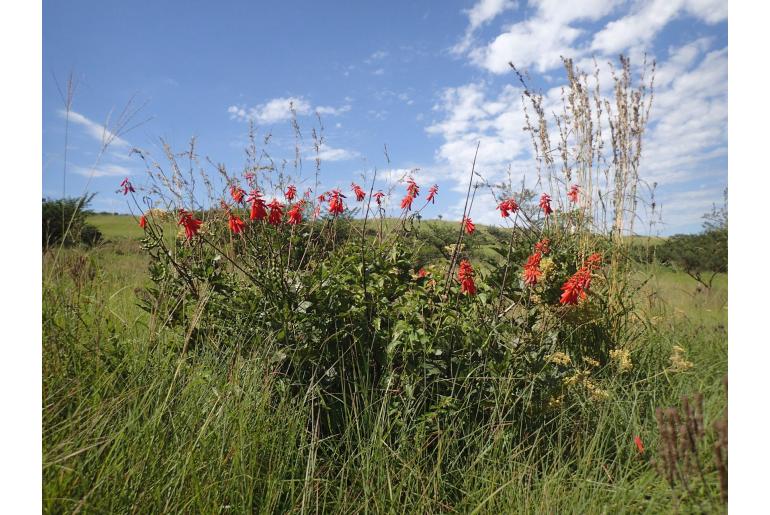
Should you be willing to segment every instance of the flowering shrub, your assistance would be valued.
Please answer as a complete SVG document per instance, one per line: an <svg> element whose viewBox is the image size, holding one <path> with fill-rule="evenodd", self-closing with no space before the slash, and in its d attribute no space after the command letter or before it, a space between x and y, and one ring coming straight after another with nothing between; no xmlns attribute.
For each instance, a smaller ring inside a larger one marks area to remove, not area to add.
<svg viewBox="0 0 770 515"><path fill-rule="evenodd" d="M389 414L400 420L411 414L433 427L441 426L442 417L456 417L471 400L474 414L462 411L469 421L490 416L520 416L534 423L560 405L567 395L587 395L598 403L608 397L601 384L603 374L619 370L615 362L634 335L633 298L620 237L622 219L617 216L610 232L596 229L591 182L584 173L574 179L566 162L566 179L552 190L531 195L537 206L509 191L489 205L476 205L475 211L498 212L509 225L485 249L500 259L482 262L474 252L473 243L483 236L471 219L468 201L459 222L437 244L419 222L423 208L440 200L437 184L430 187L424 201L419 201L421 187L413 174L403 178L400 191L370 193L354 182L348 190L308 188L301 197L282 172L251 164L240 178L224 175L229 198L208 198L218 209L195 210L185 199L196 198L176 165L172 167L173 180L168 180L157 163L149 168L153 194L143 197L151 209L156 202L177 213L181 237L169 242L152 210L140 207L145 247L152 258L151 275L155 285L145 306L187 334L185 350L230 343L246 352L256 349L266 352L288 388L316 399L324 432L340 431L349 415L383 401ZM392 197L401 210L398 219L387 219L385 207ZM441 252L425 262L420 250L429 243ZM614 194L620 208L626 205L625 190ZM629 359L622 359L622 370L632 367ZM592 161L581 163L581 170L592 169ZM575 92L591 91L573 84Z"/></svg>

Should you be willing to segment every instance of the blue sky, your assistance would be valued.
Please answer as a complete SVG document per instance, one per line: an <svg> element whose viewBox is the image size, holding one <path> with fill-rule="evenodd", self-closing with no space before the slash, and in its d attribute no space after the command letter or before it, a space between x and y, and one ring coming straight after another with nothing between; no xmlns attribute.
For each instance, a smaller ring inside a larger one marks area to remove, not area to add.
<svg viewBox="0 0 770 515"><path fill-rule="evenodd" d="M564 77L559 56L569 56L589 70L594 57L603 64L624 51L638 64L645 51L658 61L655 98L643 156L641 177L658 183L657 200L663 207L662 234L699 230L703 213L720 200L727 183L727 2L706 0L537 2L485 0L457 2L163 2L43 1L43 196L60 197L63 192L64 117L54 76L62 86L71 70L77 81L68 142L66 193L70 196L95 191L94 210L127 211L125 199L114 192L126 175L139 187L145 183L143 164L129 149L142 148L163 164L159 137L181 152L194 135L200 153L236 174L243 168L248 121L256 122L259 134L273 133L269 151L277 159L293 159L294 141L286 109L290 98L298 109L304 159L301 175L308 180L314 172L311 132L317 110L322 114L327 144L322 150L322 180L325 187L345 187L376 167L380 177L397 177L405 170L420 168L415 178L426 187L438 182L440 201L424 215L460 218L467 174L477 141L481 140L478 168L488 180L501 180L510 166L515 179L535 177L528 136L522 129L520 89L506 62L528 70L534 82L554 104ZM115 123L123 106L131 97L141 110L130 124L147 121L117 138L97 161L104 123ZM471 217L480 223L500 221L489 200L480 194ZM391 162L382 153L387 143ZM611 87L603 74L603 89Z"/></svg>

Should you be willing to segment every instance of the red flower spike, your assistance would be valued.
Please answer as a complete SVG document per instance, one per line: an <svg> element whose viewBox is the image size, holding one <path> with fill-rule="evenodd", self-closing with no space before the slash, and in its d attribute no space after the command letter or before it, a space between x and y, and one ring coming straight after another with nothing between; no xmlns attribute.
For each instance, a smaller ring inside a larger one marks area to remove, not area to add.
<svg viewBox="0 0 770 515"><path fill-rule="evenodd" d="M335 189L330 192L329 207L329 212L335 216L343 213L345 208L342 198L346 198L340 191Z"/></svg>
<svg viewBox="0 0 770 515"><path fill-rule="evenodd" d="M428 275L427 271L423 268L422 269L421 267L417 273L418 278L423 278L427 276Z"/></svg>
<svg viewBox="0 0 770 515"><path fill-rule="evenodd" d="M549 254L550 250L550 241L548 238L544 238L535 244L535 252L541 253L543 255Z"/></svg>
<svg viewBox="0 0 770 515"><path fill-rule="evenodd" d="M540 207L543 211L546 216L550 215L553 211L550 205L551 197L547 194L543 193L540 199L539 204Z"/></svg>
<svg viewBox="0 0 770 515"><path fill-rule="evenodd" d="M286 199L290 202L296 197L297 190L295 186L290 184L284 194Z"/></svg>
<svg viewBox="0 0 770 515"><path fill-rule="evenodd" d="M145 228L147 223L145 215L144 214L140 216L139 220L139 224L140 228L144 229Z"/></svg>
<svg viewBox="0 0 770 515"><path fill-rule="evenodd" d="M377 192L373 194L373 196L375 199L378 206L381 206L382 198L386 195L381 191L377 191Z"/></svg>
<svg viewBox="0 0 770 515"><path fill-rule="evenodd" d="M130 192L134 194L135 190L133 186L127 177L120 183L120 187L123 188L123 194L126 195Z"/></svg>
<svg viewBox="0 0 770 515"><path fill-rule="evenodd" d="M427 196L425 201L430 202L435 204L435 197L438 191L438 186L434 184L429 190L428 196Z"/></svg>
<svg viewBox="0 0 770 515"><path fill-rule="evenodd" d="M188 212L183 209L179 210L180 219L178 224L184 227L185 231L185 235L187 240L191 240L198 232L203 222L194 218L193 214Z"/></svg>
<svg viewBox="0 0 770 515"><path fill-rule="evenodd" d="M354 183L351 183L352 188L358 202L359 202L363 201L366 195L366 194L362 188L358 185Z"/></svg>
<svg viewBox="0 0 770 515"><path fill-rule="evenodd" d="M470 295L476 295L477 289L474 280L474 272L469 260L462 260L458 269L458 278L461 284L461 292Z"/></svg>
<svg viewBox="0 0 770 515"><path fill-rule="evenodd" d="M567 196L572 203L578 203L579 187L578 185L572 185L568 193L567 192Z"/></svg>
<svg viewBox="0 0 770 515"><path fill-rule="evenodd" d="M511 213L516 213L519 209L519 207L515 200L511 198L503 201L499 203L497 208L500 212L502 217L509 217Z"/></svg>
<svg viewBox="0 0 770 515"><path fill-rule="evenodd" d="M411 177L407 181L407 191L408 195L413 197L414 198L418 196L419 196L419 187Z"/></svg>
<svg viewBox="0 0 770 515"><path fill-rule="evenodd" d="M600 253L595 253L587 258L583 266L571 277L563 284L561 288L563 292L560 298L561 305L573 305L586 298L589 290L593 271L597 269L601 263L602 257Z"/></svg>
<svg viewBox="0 0 770 515"><path fill-rule="evenodd" d="M466 217L463 221L465 232L470 235L471 234L475 231L475 225L470 218Z"/></svg>
<svg viewBox="0 0 770 515"><path fill-rule="evenodd" d="M283 211L284 205L280 203L277 199L273 198L271 202L267 206L270 210L268 219L268 223L276 226L281 224L283 215Z"/></svg>
<svg viewBox="0 0 770 515"><path fill-rule="evenodd" d="M236 203L240 204L244 201L246 194L245 190L241 188L236 186L232 186L230 190L231 196Z"/></svg>
<svg viewBox="0 0 770 515"><path fill-rule="evenodd" d="M240 234L245 228L245 224L241 218L237 216L230 213L228 223L230 230L235 234Z"/></svg>
<svg viewBox="0 0 770 515"><path fill-rule="evenodd" d="M409 194L408 194L402 199L401 204L401 209L406 209L407 211L411 210L412 202L413 202L415 197Z"/></svg>
<svg viewBox="0 0 770 515"><path fill-rule="evenodd" d="M638 451L640 454L644 453L644 448L643 443L641 439L638 435L634 435L634 442L636 446Z"/></svg>
<svg viewBox="0 0 770 515"><path fill-rule="evenodd" d="M322 194L318 196L317 199L320 203L326 202L326 194Z"/></svg>
<svg viewBox="0 0 770 515"><path fill-rule="evenodd" d="M542 275L542 271L540 269L540 264L542 257L542 253L536 252L530 256L524 266L524 272L523 274L525 285L532 286L536 285L539 279Z"/></svg>
<svg viewBox="0 0 770 515"><path fill-rule="evenodd" d="M288 212L288 223L291 225L296 225L302 222L302 210L304 205L304 201L300 201L293 206Z"/></svg>

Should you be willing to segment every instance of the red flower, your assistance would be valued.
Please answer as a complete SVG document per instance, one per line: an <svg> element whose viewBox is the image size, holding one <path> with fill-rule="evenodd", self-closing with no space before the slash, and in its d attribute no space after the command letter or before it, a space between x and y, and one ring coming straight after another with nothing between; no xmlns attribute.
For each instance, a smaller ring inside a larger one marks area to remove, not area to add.
<svg viewBox="0 0 770 515"><path fill-rule="evenodd" d="M549 254L550 250L550 241L548 238L544 238L535 244L535 251L544 255Z"/></svg>
<svg viewBox="0 0 770 515"><path fill-rule="evenodd" d="M366 195L366 194L362 188L358 185L354 183L351 183L352 188L358 202L359 202L363 201Z"/></svg>
<svg viewBox="0 0 770 515"><path fill-rule="evenodd" d="M302 222L302 211L304 204L303 200L293 205L293 206L288 212L289 217L288 222L291 225L296 225Z"/></svg>
<svg viewBox="0 0 770 515"><path fill-rule="evenodd" d="M602 258L599 253L595 253L588 257L585 263L574 275L567 280L561 288L563 292L560 298L560 303L564 305L569 305L576 304L587 297L587 293L590 287L592 273L601 263Z"/></svg>
<svg viewBox="0 0 770 515"><path fill-rule="evenodd" d="M420 268L418 272L417 271L417 275L419 278L423 278L427 276L428 275L427 271L423 268Z"/></svg>
<svg viewBox="0 0 770 515"><path fill-rule="evenodd" d="M542 271L540 269L540 262L542 258L542 253L536 252L530 256L524 266L524 271L523 275L525 284L532 286L536 285L539 279L542 275Z"/></svg>
<svg viewBox="0 0 770 515"><path fill-rule="evenodd" d="M462 260L458 269L458 278L461 283L461 291L469 295L475 295L477 290L474 281L474 271L468 260Z"/></svg>
<svg viewBox="0 0 770 515"><path fill-rule="evenodd" d="M579 189L578 185L572 185L568 193L567 192L567 196L572 203L577 203L578 199Z"/></svg>
<svg viewBox="0 0 770 515"><path fill-rule="evenodd" d="M547 194L543 193L540 199L539 204L540 208L542 209L546 216L551 214L553 211L550 205L551 197Z"/></svg>
<svg viewBox="0 0 770 515"><path fill-rule="evenodd" d="M475 230L475 226L471 219L467 217L465 217L463 221L464 227L465 230L467 234L472 234Z"/></svg>
<svg viewBox="0 0 770 515"><path fill-rule="evenodd" d="M231 196L235 202L239 204L243 203L246 193L242 188L233 185L230 190Z"/></svg>
<svg viewBox="0 0 770 515"><path fill-rule="evenodd" d="M126 195L130 192L133 193L136 191L127 177L120 183L120 187L123 188L123 194Z"/></svg>
<svg viewBox="0 0 770 515"><path fill-rule="evenodd" d="M401 207L402 209L411 210L412 203L415 197L409 194L408 194L402 199L401 203Z"/></svg>
<svg viewBox="0 0 770 515"><path fill-rule="evenodd" d="M329 206L329 212L336 216L343 213L345 207L342 198L346 198L340 191L335 189L330 193Z"/></svg>
<svg viewBox="0 0 770 515"><path fill-rule="evenodd" d="M376 201L378 206L381 206L381 200L385 195L382 191L378 191L372 195L374 197Z"/></svg>
<svg viewBox="0 0 770 515"><path fill-rule="evenodd" d="M228 223L230 229L234 234L238 234L242 232L245 228L245 224L241 218L237 216L230 213Z"/></svg>
<svg viewBox="0 0 770 515"><path fill-rule="evenodd" d="M438 190L438 186L434 184L429 190L428 196L426 197L426 201L429 202L435 203L435 200L434 200Z"/></svg>
<svg viewBox="0 0 770 515"><path fill-rule="evenodd" d="M638 435L634 435L634 442L640 454L644 453L644 447L641 439Z"/></svg>
<svg viewBox="0 0 770 515"><path fill-rule="evenodd" d="M317 199L320 203L326 202L326 194L322 194L318 196Z"/></svg>
<svg viewBox="0 0 770 515"><path fill-rule="evenodd" d="M147 223L145 215L144 214L140 216L139 221L139 225L143 230L146 226L146 222Z"/></svg>
<svg viewBox="0 0 770 515"><path fill-rule="evenodd" d="M193 214L188 212L183 209L179 210L180 219L177 225L182 225L185 230L186 239L191 240L198 232L202 224L201 221L194 218Z"/></svg>
<svg viewBox="0 0 770 515"><path fill-rule="evenodd" d="M285 197L290 203L296 196L297 188L293 185L289 185L286 191L285 192Z"/></svg>
<svg viewBox="0 0 770 515"><path fill-rule="evenodd" d="M266 204L259 190L252 190L252 191L246 201L251 203L250 216L250 220L254 220L259 221L265 218L267 214L266 208Z"/></svg>
<svg viewBox="0 0 770 515"><path fill-rule="evenodd" d="M271 202L266 206L270 208L269 218L268 216L268 222L273 225L280 225L283 215L283 211L284 205L280 203L277 199L273 198Z"/></svg>
<svg viewBox="0 0 770 515"><path fill-rule="evenodd" d="M519 207L515 200L511 198L503 201L499 203L498 208L500 211L502 217L509 217L511 213L515 213L518 211Z"/></svg>
<svg viewBox="0 0 770 515"><path fill-rule="evenodd" d="M419 196L419 187L411 177L407 181L407 191L409 196L415 197Z"/></svg>

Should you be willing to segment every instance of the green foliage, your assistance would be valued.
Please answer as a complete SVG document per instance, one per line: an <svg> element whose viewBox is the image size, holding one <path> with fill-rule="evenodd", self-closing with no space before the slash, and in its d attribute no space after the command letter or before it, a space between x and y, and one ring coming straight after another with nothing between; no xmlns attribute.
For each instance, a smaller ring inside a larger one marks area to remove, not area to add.
<svg viewBox="0 0 770 515"><path fill-rule="evenodd" d="M44 249L57 244L71 245L81 243L91 247L102 240L102 233L94 226L86 222L87 217L93 213L87 209L95 194L91 194L76 198L69 198L53 200L44 198L42 202L42 244Z"/></svg>

